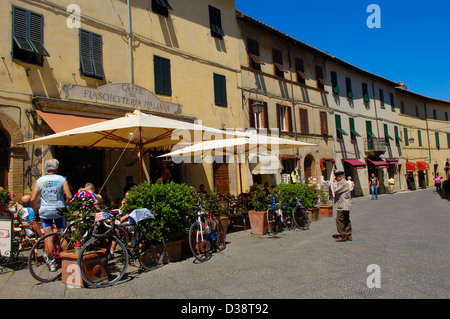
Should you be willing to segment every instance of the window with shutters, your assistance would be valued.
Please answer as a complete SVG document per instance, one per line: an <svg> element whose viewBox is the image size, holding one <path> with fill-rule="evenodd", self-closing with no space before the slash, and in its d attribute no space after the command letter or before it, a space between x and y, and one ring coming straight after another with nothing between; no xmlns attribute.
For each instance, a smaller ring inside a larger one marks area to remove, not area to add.
<svg viewBox="0 0 450 319"><path fill-rule="evenodd" d="M351 138L352 141L356 141L356 137L361 137L361 136L356 130L355 126L355 122L354 118L349 117L350 132Z"/></svg>
<svg viewBox="0 0 450 319"><path fill-rule="evenodd" d="M332 92L335 94L339 94L340 92L338 85L337 73L335 71L331 71L331 76Z"/></svg>
<svg viewBox="0 0 450 319"><path fill-rule="evenodd" d="M221 16L221 11L213 6L209 5L209 11L210 25L211 35L222 40L225 34L222 27Z"/></svg>
<svg viewBox="0 0 450 319"><path fill-rule="evenodd" d="M268 121L268 116L267 103L265 102L249 99L249 127L251 128L260 129L264 129L262 128L268 129L269 126ZM253 110L252 106L255 102L259 102L263 104L262 112L258 114L259 113L254 113Z"/></svg>
<svg viewBox="0 0 450 319"><path fill-rule="evenodd" d="M173 10L172 6L171 6L167 0L152 0L152 10L153 12L163 16L166 17L168 17L168 10Z"/></svg>
<svg viewBox="0 0 450 319"><path fill-rule="evenodd" d="M303 60L299 58L295 58L295 69L297 76L297 82L299 82L301 84L306 84L306 80L309 80L308 76L305 73L304 69L304 65Z"/></svg>
<svg viewBox="0 0 450 319"><path fill-rule="evenodd" d="M363 99L365 103L370 103L370 99L368 90L368 86L367 83L362 83L362 87Z"/></svg>
<svg viewBox="0 0 450 319"><path fill-rule="evenodd" d="M383 89L379 89L379 95L381 107L382 108L384 109L385 107L384 93Z"/></svg>
<svg viewBox="0 0 450 319"><path fill-rule="evenodd" d="M308 117L308 113L307 109L304 109L300 108L299 113L300 111L300 126L301 134L309 134L309 128Z"/></svg>
<svg viewBox="0 0 450 319"><path fill-rule="evenodd" d="M226 77L222 75L216 74L213 75L214 81L214 87L215 105L222 106L227 106L227 98L226 81Z"/></svg>
<svg viewBox="0 0 450 319"><path fill-rule="evenodd" d="M247 39L247 50L249 57L249 64L252 69L256 70L261 71L261 65L265 65L264 61L261 59L259 50L259 46L258 42L252 39L248 38Z"/></svg>
<svg viewBox="0 0 450 319"><path fill-rule="evenodd" d="M343 135L348 135L348 134L345 130L344 131L342 127L341 116L339 114L335 114L335 118L336 130L337 138L339 139L343 139Z"/></svg>
<svg viewBox="0 0 450 319"><path fill-rule="evenodd" d="M390 93L391 110L391 111L395 112L396 110L395 102L395 98L393 93Z"/></svg>
<svg viewBox="0 0 450 319"><path fill-rule="evenodd" d="M171 81L171 73L170 60L168 59L157 56L154 56L154 66L155 88L155 93L165 95L172 96Z"/></svg>
<svg viewBox="0 0 450 319"><path fill-rule="evenodd" d="M323 77L323 70L321 66L316 65L315 67L315 71L317 83L317 88L324 91L326 83Z"/></svg>
<svg viewBox="0 0 450 319"><path fill-rule="evenodd" d="M12 55L13 59L24 62L41 66L43 65L43 56L50 56L43 43L44 36L43 35L44 24L42 15L17 7L13 7L12 30L13 31L12 38Z"/></svg>
<svg viewBox="0 0 450 319"><path fill-rule="evenodd" d="M439 132L435 132L436 148L439 149L440 147L440 141Z"/></svg>
<svg viewBox="0 0 450 319"><path fill-rule="evenodd" d="M104 78L105 76L103 65L103 49L102 36L85 30L80 29L79 37L80 39L80 70L82 75L91 77L100 78Z"/></svg>
<svg viewBox="0 0 450 319"><path fill-rule="evenodd" d="M291 107L281 105L277 105L277 111L278 127L280 132L292 132L292 122Z"/></svg>
<svg viewBox="0 0 450 319"><path fill-rule="evenodd" d="M274 71L275 75L281 78L284 78L284 73L286 73L289 71L284 67L283 62L282 52L280 50L273 48L272 53L273 57Z"/></svg>
<svg viewBox="0 0 450 319"><path fill-rule="evenodd" d="M328 130L327 113L325 111L321 111L320 114L320 121L321 131L321 135L328 135Z"/></svg>

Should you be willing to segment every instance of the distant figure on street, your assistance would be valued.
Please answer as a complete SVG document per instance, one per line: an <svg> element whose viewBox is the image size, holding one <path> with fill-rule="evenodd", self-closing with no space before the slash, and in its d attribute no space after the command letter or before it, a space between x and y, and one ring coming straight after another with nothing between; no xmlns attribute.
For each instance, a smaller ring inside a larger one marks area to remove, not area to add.
<svg viewBox="0 0 450 319"><path fill-rule="evenodd" d="M378 198L378 192L379 184L379 180L375 175L375 173L372 173L370 178L369 179L369 184L371 189L372 199L373 201L374 199L377 200Z"/></svg>
<svg viewBox="0 0 450 319"><path fill-rule="evenodd" d="M350 219L350 212L352 204L351 201L351 195L350 188L348 183L345 179L343 171L339 171L335 173L335 179L333 184L334 196L334 203L337 214L336 219L336 225L340 236L336 240L337 242L352 241L352 231Z"/></svg>
<svg viewBox="0 0 450 319"><path fill-rule="evenodd" d="M441 181L442 177L438 175L440 174L438 173L437 172L434 178L434 179L436 190L439 194L440 193L442 192L441 183Z"/></svg>

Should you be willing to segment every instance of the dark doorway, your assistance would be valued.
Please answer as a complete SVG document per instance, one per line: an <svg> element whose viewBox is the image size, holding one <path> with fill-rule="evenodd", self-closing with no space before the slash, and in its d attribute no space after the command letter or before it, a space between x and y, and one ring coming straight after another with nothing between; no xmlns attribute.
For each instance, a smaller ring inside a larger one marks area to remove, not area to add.
<svg viewBox="0 0 450 319"><path fill-rule="evenodd" d="M7 186L10 157L10 144L9 139L6 133L1 130L0 131L0 187L7 189L8 185Z"/></svg>
<svg viewBox="0 0 450 319"><path fill-rule="evenodd" d="M60 163L58 174L66 177L69 184L72 188L72 193L75 193L79 188L84 186L87 182L93 183L97 192L104 182L104 173L103 175L104 168L103 164L104 150L80 148L56 147L55 152L55 157Z"/></svg>

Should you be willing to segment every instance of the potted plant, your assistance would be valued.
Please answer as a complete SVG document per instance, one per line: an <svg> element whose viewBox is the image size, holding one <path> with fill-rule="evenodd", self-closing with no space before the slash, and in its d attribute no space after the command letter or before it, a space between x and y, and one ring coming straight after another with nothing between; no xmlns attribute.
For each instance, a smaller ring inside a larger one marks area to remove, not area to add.
<svg viewBox="0 0 450 319"><path fill-rule="evenodd" d="M252 194L252 198L251 205L253 206L253 210L249 210L248 212L250 223L251 230L253 235L263 235L267 234L268 229L267 216L267 212L270 207L270 199L273 195L274 189L267 189L259 185L256 185Z"/></svg>
<svg viewBox="0 0 450 319"><path fill-rule="evenodd" d="M320 205L317 206L319 210L319 217L332 217L333 215L333 205L328 205L329 193L324 189L323 185L318 191L318 193Z"/></svg>
<svg viewBox="0 0 450 319"><path fill-rule="evenodd" d="M181 257L181 250L183 239L188 232L192 219L191 213L193 209L195 201L195 195L186 184L178 184L173 182L165 184L153 184L150 182L145 182L132 188L126 198L126 204L121 208L125 213L129 213L135 209L142 208L146 208L150 210L155 217L152 225L159 229L166 242L164 262L175 261Z"/></svg>
<svg viewBox="0 0 450 319"><path fill-rule="evenodd" d="M0 211L2 212L7 211L10 201L12 200L11 195L8 191L2 188L0 190Z"/></svg>

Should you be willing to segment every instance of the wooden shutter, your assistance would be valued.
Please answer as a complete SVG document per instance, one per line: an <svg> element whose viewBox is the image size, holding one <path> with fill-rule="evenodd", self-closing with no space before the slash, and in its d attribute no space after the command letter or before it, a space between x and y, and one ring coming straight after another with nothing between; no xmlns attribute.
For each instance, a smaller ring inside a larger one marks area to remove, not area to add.
<svg viewBox="0 0 450 319"><path fill-rule="evenodd" d="M267 102L263 102L263 110L261 114L261 119L263 123L262 122L261 128L264 128L269 129L268 112Z"/></svg>
<svg viewBox="0 0 450 319"><path fill-rule="evenodd" d="M309 134L309 128L308 117L308 113L307 109L300 109L300 119L301 133L304 134Z"/></svg>
<svg viewBox="0 0 450 319"><path fill-rule="evenodd" d="M33 48L31 44L28 39L28 18L27 11L19 8L15 7L13 11L13 38L19 49L31 52L34 52Z"/></svg>
<svg viewBox="0 0 450 319"><path fill-rule="evenodd" d="M36 51L36 53L42 55L46 56L50 56L43 44L43 16L35 13L30 12L30 36L29 38L31 43Z"/></svg>
<svg viewBox="0 0 450 319"><path fill-rule="evenodd" d="M226 81L226 77L222 75L216 74L213 75L214 79L214 89L215 101L215 105L226 106L227 106L227 100Z"/></svg>
<svg viewBox="0 0 450 319"><path fill-rule="evenodd" d="M440 147L440 143L439 132L435 132L436 146L439 150Z"/></svg>
<svg viewBox="0 0 450 319"><path fill-rule="evenodd" d="M287 107L287 115L288 119L287 117L288 125L288 132L293 132L292 117L292 107Z"/></svg>
<svg viewBox="0 0 450 319"><path fill-rule="evenodd" d="M256 128L255 117L252 109L252 105L255 101L251 99L248 100L249 104L249 127L252 128Z"/></svg>
<svg viewBox="0 0 450 319"><path fill-rule="evenodd" d="M92 40L92 48L91 52L92 56L92 63L94 68L94 72L95 76L99 77L103 77L105 76L103 66L103 58L102 41L102 37L99 35L95 34L91 34Z"/></svg>
<svg viewBox="0 0 450 319"><path fill-rule="evenodd" d="M229 170L228 163L214 163L213 165L214 183L214 187L217 188L218 193L222 195L225 195L229 193Z"/></svg>
<svg viewBox="0 0 450 319"><path fill-rule="evenodd" d="M211 35L218 38L222 39L225 34L222 28L221 15L221 11L213 6L209 5L209 13L210 23Z"/></svg>
<svg viewBox="0 0 450 319"><path fill-rule="evenodd" d="M327 117L327 113L323 111L321 111L320 114L321 132L322 135L328 135L328 128Z"/></svg>
<svg viewBox="0 0 450 319"><path fill-rule="evenodd" d="M92 76L94 76L94 69L93 62L91 58L91 39L90 32L85 31L80 29L80 55L81 73L85 75Z"/></svg>
<svg viewBox="0 0 450 319"><path fill-rule="evenodd" d="M155 86L155 93L159 94L170 95L172 94L171 87L171 79L170 64L170 60L156 56L154 56L154 64Z"/></svg>

